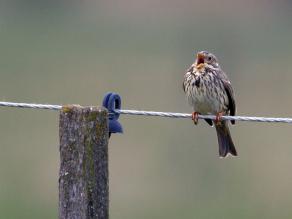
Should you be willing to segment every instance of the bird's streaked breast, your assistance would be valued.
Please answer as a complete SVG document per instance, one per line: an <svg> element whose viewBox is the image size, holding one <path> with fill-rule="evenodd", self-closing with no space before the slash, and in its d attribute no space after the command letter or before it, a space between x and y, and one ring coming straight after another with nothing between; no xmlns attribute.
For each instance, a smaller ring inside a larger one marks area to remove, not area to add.
<svg viewBox="0 0 292 219"><path fill-rule="evenodd" d="M195 109L193 110L202 114L211 114L221 112L227 109L228 102L228 98L224 89L223 84L213 71L208 72L196 71L191 72L187 72L185 75L184 82L185 92L188 99L189 104Z"/></svg>

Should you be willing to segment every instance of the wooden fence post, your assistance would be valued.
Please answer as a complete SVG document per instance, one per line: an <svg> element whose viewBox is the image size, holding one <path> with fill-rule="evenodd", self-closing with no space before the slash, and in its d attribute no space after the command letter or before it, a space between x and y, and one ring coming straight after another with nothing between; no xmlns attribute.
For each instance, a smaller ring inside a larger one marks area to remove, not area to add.
<svg viewBox="0 0 292 219"><path fill-rule="evenodd" d="M59 187L59 219L108 219L109 215L109 197L108 174L108 116L107 112L104 108L92 107L70 106L64 106L60 112L59 130L60 140L60 164Z"/></svg>

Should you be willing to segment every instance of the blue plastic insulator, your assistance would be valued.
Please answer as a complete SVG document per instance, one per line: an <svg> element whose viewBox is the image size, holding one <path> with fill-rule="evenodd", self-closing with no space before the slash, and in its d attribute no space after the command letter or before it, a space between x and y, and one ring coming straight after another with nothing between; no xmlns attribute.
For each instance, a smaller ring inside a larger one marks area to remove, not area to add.
<svg viewBox="0 0 292 219"><path fill-rule="evenodd" d="M120 110L121 108L121 99L119 95L115 93L111 92L109 92L104 96L103 103L103 107L107 108L107 109L109 113L109 136L111 136L111 133L123 133L123 129L122 126L118 120L120 115L120 114L115 111L116 110Z"/></svg>

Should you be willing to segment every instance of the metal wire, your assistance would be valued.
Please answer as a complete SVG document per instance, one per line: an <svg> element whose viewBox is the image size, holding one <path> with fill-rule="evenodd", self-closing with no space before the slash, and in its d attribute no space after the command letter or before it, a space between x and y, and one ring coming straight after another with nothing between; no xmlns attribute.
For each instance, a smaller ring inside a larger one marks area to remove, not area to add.
<svg viewBox="0 0 292 219"><path fill-rule="evenodd" d="M177 118L191 118L191 114L182 113L162 112L147 111L129 110L114 110L118 113L123 114L135 115L154 116L166 117ZM292 118L281 118L265 117L261 117L241 116L221 116L222 120L232 120L243 121L262 122L269 122L288 123L292 123ZM217 116L213 115L198 115L199 119L210 119L215 120Z"/></svg>
<svg viewBox="0 0 292 219"><path fill-rule="evenodd" d="M22 103L8 102L0 102L0 106L9 107L25 108L42 109L55 110L59 110L63 107L60 105L43 104L26 103Z"/></svg>
<svg viewBox="0 0 292 219"><path fill-rule="evenodd" d="M191 114L182 113L164 112L149 111L135 110L124 110L120 109L122 110L115 110L116 113L131 115L150 116L155 116L173 118L191 118ZM256 122L285 123L292 123L292 118L284 118L262 117L240 116L222 116L222 120L228 120L247 121ZM43 104L27 103L4 102L0 102L0 106L7 107L28 108L37 109L58 110L62 109L62 106L60 105ZM199 115L199 119L211 119L213 120L217 117L214 115Z"/></svg>

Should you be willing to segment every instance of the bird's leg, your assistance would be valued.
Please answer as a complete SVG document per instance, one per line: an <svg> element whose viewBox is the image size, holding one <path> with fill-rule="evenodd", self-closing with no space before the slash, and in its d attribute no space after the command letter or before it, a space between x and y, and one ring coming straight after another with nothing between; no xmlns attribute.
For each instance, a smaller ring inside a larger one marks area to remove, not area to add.
<svg viewBox="0 0 292 219"><path fill-rule="evenodd" d="M216 125L220 125L222 120L222 118L221 117L225 114L222 112L220 112L216 114L215 123Z"/></svg>
<svg viewBox="0 0 292 219"><path fill-rule="evenodd" d="M198 118L199 113L197 112L193 112L192 115L192 119L195 125L199 124L198 123L199 116Z"/></svg>

